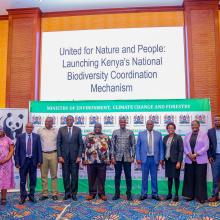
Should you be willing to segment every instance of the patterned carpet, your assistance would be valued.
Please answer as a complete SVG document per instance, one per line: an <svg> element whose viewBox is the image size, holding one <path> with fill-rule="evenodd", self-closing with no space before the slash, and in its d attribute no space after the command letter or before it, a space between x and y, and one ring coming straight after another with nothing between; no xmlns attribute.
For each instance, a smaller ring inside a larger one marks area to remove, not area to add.
<svg viewBox="0 0 220 220"><path fill-rule="evenodd" d="M71 200L63 201L62 198L63 195L59 195L60 200L54 201L50 199L43 201L39 201L34 205L28 201L23 205L18 205L19 197L19 193L9 193L6 207L0 205L0 219L17 219L38 220L45 219L43 220L55 219L58 217L63 220L70 219L77 219L88 220L92 219L97 220L116 220L123 219L127 220L131 219L140 220L192 220L220 220L220 202L216 203L206 203L202 205L194 201L190 202L186 202L182 197L179 203L176 203L165 201L158 202L150 199L141 202L136 199L132 202L128 202L123 198L117 201L111 201L111 195L108 195L109 200L105 202L101 200L97 199L89 202L85 200L85 194L79 194L77 203ZM36 198L38 199L40 195L37 193Z"/></svg>

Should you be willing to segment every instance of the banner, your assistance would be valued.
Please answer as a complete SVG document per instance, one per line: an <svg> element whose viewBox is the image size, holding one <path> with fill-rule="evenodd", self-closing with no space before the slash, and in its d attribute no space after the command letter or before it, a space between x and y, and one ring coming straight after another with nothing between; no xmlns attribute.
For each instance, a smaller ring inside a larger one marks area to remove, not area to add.
<svg viewBox="0 0 220 220"><path fill-rule="evenodd" d="M41 100L48 101L53 101L64 100L68 101L77 100L113 100L118 99L122 100L133 99L166 99L185 98L186 94L184 36L183 27L145 27L143 28L125 28L105 29L45 32L42 33L42 49L41 82L40 94ZM170 82L170 78L173 81L172 86L167 86ZM64 88L68 88L68 92Z"/></svg>
<svg viewBox="0 0 220 220"><path fill-rule="evenodd" d="M95 101L77 101L57 102L53 101L37 102L36 101L30 102L30 119L35 126L35 132L40 127L44 126L44 122L47 116L52 116L54 119L54 126L58 128L61 126L65 126L67 115L74 115L75 125L80 127L82 130L83 136L92 131L96 122L100 122L103 127L102 131L111 137L113 130L118 129L120 117L125 117L127 120L127 128L133 130L136 137L137 137L139 131L146 129L146 121L150 119L154 121L154 129L161 132L163 135L167 135L166 124L173 121L176 125L176 133L182 136L191 131L191 121L197 119L201 124L200 129L206 131L211 127L210 99L177 99L175 100L139 100ZM133 184L133 191L139 190L141 183L141 167L134 163L132 167L132 179L138 184ZM79 184L83 183L80 188L83 192L87 192L87 186L84 184L87 177L86 167L82 166L80 168L80 179ZM109 166L107 169L107 187L114 188L113 180L115 172L113 167ZM158 174L159 183L165 180L164 170L159 167ZM62 171L59 165L58 178L62 178ZM211 179L211 175L209 169L208 178L209 182ZM183 177L183 168L181 174L181 180ZM40 173L38 170L38 178L40 178ZM124 173L122 178L124 178Z"/></svg>
<svg viewBox="0 0 220 220"><path fill-rule="evenodd" d="M0 108L0 126L2 126L6 134L14 143L15 145L18 135L25 131L25 124L27 123L28 119L28 109L6 108ZM19 190L20 188L20 181L19 170L15 168L14 167L15 186L15 190Z"/></svg>

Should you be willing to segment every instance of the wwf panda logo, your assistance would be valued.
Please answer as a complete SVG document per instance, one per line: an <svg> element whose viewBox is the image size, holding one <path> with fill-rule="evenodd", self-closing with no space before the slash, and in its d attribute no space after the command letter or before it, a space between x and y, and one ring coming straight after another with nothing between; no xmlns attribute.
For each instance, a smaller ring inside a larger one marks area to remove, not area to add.
<svg viewBox="0 0 220 220"><path fill-rule="evenodd" d="M24 116L23 114L9 113L8 113L6 118L4 120L3 124L3 128L6 134L9 138L13 140L17 139L18 136L22 133L23 129L23 122Z"/></svg>

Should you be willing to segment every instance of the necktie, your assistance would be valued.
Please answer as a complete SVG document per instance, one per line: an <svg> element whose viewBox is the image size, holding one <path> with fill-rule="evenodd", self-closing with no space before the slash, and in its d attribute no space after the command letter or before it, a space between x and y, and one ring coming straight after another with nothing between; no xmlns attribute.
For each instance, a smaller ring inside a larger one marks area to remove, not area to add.
<svg viewBox="0 0 220 220"><path fill-rule="evenodd" d="M153 149L152 136L152 132L149 132L149 138L148 147L148 151L149 155L152 155L153 153Z"/></svg>
<svg viewBox="0 0 220 220"><path fill-rule="evenodd" d="M70 141L72 136L71 133L71 127L68 127L68 140Z"/></svg>
<svg viewBox="0 0 220 220"><path fill-rule="evenodd" d="M30 158L31 154L31 150L32 146L31 141L31 135L28 135L27 148L27 156L29 156Z"/></svg>

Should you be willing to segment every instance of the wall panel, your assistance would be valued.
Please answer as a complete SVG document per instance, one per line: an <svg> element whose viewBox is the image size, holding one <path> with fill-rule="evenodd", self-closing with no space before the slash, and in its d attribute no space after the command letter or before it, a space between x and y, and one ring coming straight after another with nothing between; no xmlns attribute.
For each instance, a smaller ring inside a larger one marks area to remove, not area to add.
<svg viewBox="0 0 220 220"><path fill-rule="evenodd" d="M5 107L6 103L6 79L7 61L7 56L8 38L8 20L0 20L0 108L1 108Z"/></svg>
<svg viewBox="0 0 220 220"><path fill-rule="evenodd" d="M117 28L141 27L153 27L176 26L183 26L184 21L183 12L181 11L176 11L172 12L171 11L167 12L152 12L130 13L105 14L91 15L84 15L56 17L42 17L42 32L55 31L80 30L87 29Z"/></svg>

